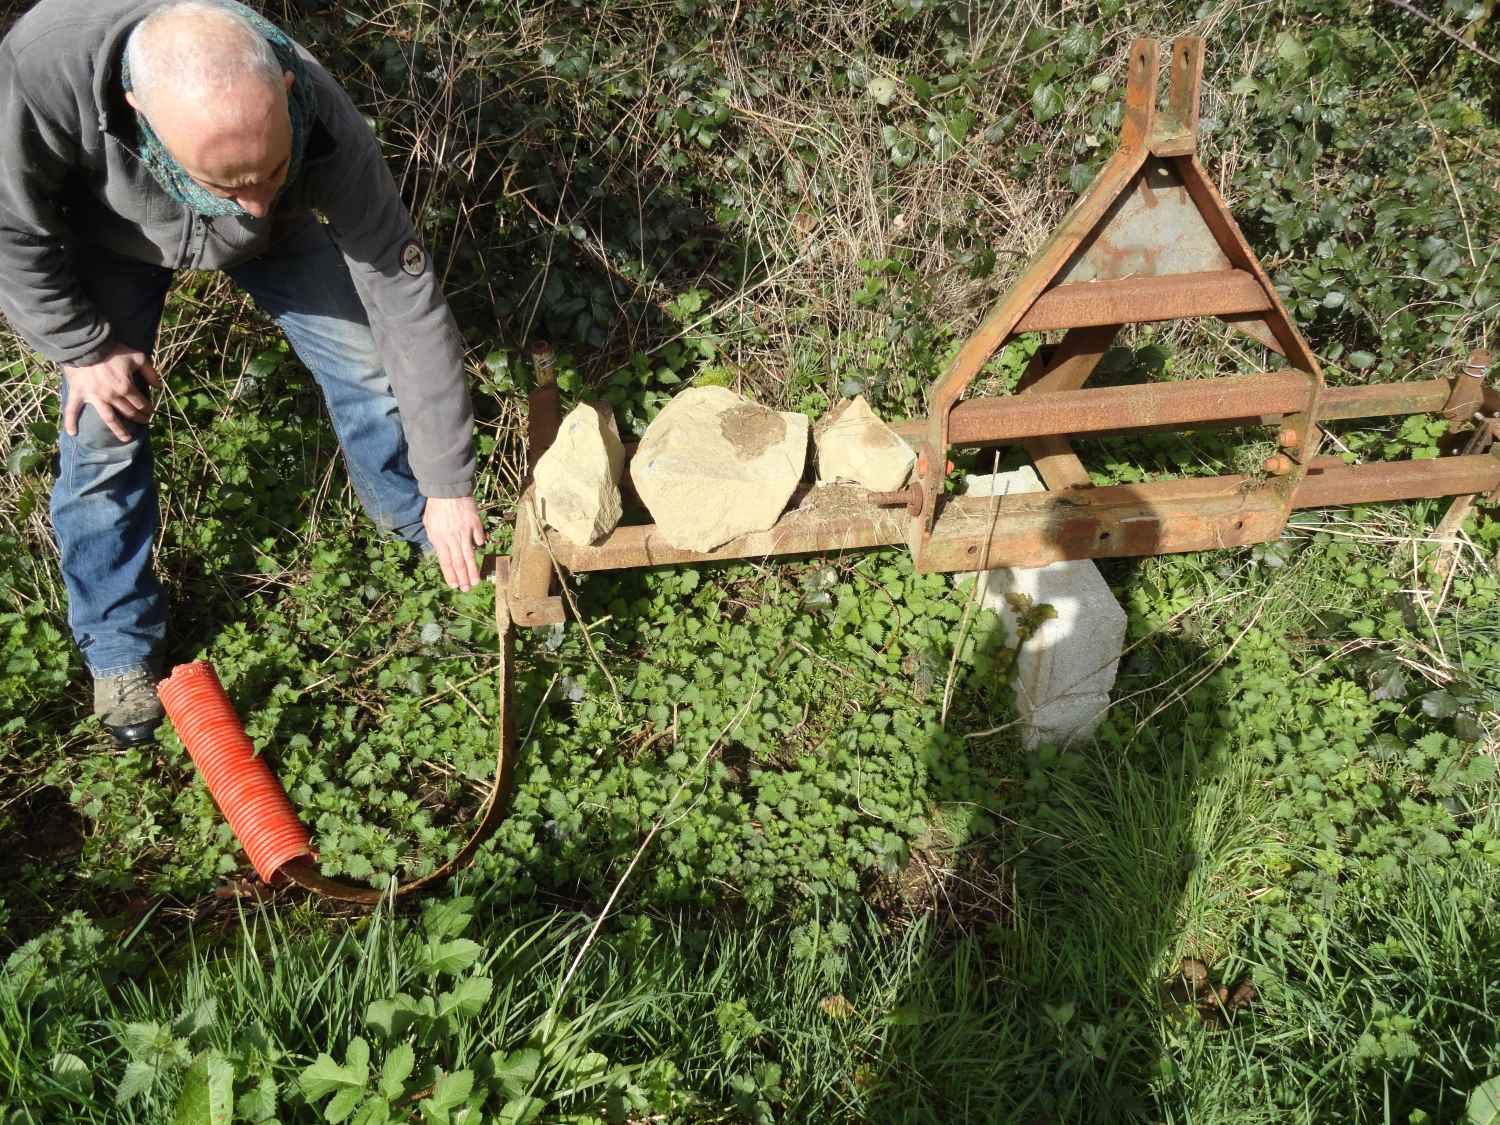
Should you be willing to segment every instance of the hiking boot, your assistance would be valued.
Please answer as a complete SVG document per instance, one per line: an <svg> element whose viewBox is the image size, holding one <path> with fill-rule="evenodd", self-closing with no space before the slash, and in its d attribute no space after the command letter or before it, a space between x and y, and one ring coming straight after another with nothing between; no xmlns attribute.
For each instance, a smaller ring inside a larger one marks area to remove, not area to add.
<svg viewBox="0 0 1500 1125"><path fill-rule="evenodd" d="M164 711L156 690L153 678L145 671L132 671L120 675L95 678L94 683L94 712L118 745L124 747L140 745L154 740L157 728L164 716Z"/></svg>

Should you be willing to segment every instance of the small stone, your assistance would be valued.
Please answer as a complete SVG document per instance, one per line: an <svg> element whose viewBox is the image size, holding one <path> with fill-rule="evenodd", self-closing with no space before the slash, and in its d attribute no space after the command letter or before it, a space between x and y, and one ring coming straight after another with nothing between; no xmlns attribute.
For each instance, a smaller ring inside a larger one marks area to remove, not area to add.
<svg viewBox="0 0 1500 1125"><path fill-rule="evenodd" d="M648 427L630 465L632 482L664 541L679 550L710 551L744 534L770 529L777 521L801 478L806 461L809 424L804 414L773 411L720 386L692 387L678 394Z"/></svg>
<svg viewBox="0 0 1500 1125"><path fill-rule="evenodd" d="M538 461L534 473L536 496L542 521L578 545L594 544L614 530L623 513L619 483L624 467L624 449L609 407L585 403L572 410L562 422L554 442Z"/></svg>
<svg viewBox="0 0 1500 1125"><path fill-rule="evenodd" d="M819 483L853 482L873 491L893 491L904 486L908 480L915 457L914 451L898 434L872 411L862 395L843 404L820 423L815 437L817 454Z"/></svg>

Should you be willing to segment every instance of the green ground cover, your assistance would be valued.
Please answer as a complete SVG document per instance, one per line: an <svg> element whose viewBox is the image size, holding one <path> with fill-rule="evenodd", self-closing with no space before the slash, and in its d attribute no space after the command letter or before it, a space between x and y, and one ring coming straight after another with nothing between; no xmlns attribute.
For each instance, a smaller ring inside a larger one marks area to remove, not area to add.
<svg viewBox="0 0 1500 1125"><path fill-rule="evenodd" d="M1425 569L1443 502L1299 514L1282 542L1240 551L1103 564L1131 622L1114 708L1091 745L1023 750L1004 674L1017 642L946 579L916 575L902 553L595 576L570 584L578 619L520 639L516 710L527 739L515 811L457 887L416 909L349 918L288 896L233 896L245 863L172 734L150 750L114 751L91 721L44 518L56 422L53 373L9 337L0 339L0 715L1 1121L171 1121L442 1121L1486 1121L1500 1069L1500 832L1494 779L1500 680L1500 521L1473 516L1446 587ZM1112 148L1122 55L1131 33L1209 35L1204 157L1335 383L1436 376L1494 334L1500 222L1500 88L1487 62L1386 4L1180 5L744 4L402 3L271 6L347 80L378 125L444 272L469 344L480 419L481 495L502 552L518 480L526 343L555 341L568 400L603 395L636 433L678 387L713 381L810 414L857 390L890 415L920 412L922 388ZM153 424L166 517L158 564L174 598L173 658L209 657L316 835L327 871L374 883L432 868L458 844L493 764L493 589L452 594L400 546L377 541L351 501L315 391L264 319L217 279L192 277L175 290L159 352L167 383ZM1261 365L1254 348L1208 328L1133 331L1106 359L1100 381L1178 378ZM1098 483L1245 469L1264 434L1091 443L1083 451ZM1443 427L1422 419L1336 434L1351 459L1436 456ZM1440 18L1494 53L1496 35L1483 6L1447 4ZM1037 340L1023 340L986 368L991 388L1010 386Z"/></svg>

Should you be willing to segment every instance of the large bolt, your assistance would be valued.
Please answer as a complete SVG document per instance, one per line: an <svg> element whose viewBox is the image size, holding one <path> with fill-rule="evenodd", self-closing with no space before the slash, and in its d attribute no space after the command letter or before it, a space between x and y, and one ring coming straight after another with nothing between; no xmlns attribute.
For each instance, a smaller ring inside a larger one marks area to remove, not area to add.
<svg viewBox="0 0 1500 1125"><path fill-rule="evenodd" d="M555 353L550 343L543 341L536 341L531 348L531 357L538 387L553 384L556 378L555 365Z"/></svg>
<svg viewBox="0 0 1500 1125"><path fill-rule="evenodd" d="M1471 377L1482 379L1491 365L1492 361L1492 354L1487 350L1475 350L1470 354L1464 372Z"/></svg>
<svg viewBox="0 0 1500 1125"><path fill-rule="evenodd" d="M915 482L906 488L887 492L872 492L869 497L875 505L883 508L905 506L909 514L913 516L920 515L923 507L923 492L920 484Z"/></svg>

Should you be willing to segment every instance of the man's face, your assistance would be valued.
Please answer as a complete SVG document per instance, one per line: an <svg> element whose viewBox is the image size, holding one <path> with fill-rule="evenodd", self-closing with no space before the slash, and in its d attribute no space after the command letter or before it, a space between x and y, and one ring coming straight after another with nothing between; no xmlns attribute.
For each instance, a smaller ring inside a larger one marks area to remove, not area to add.
<svg viewBox="0 0 1500 1125"><path fill-rule="evenodd" d="M280 89L254 84L223 104L205 105L184 104L161 98L162 104L152 104L146 116L164 146L189 176L210 193L234 202L256 219L267 216L289 172L292 138L287 96L294 78L288 72ZM134 97L127 95L131 105L141 111Z"/></svg>

